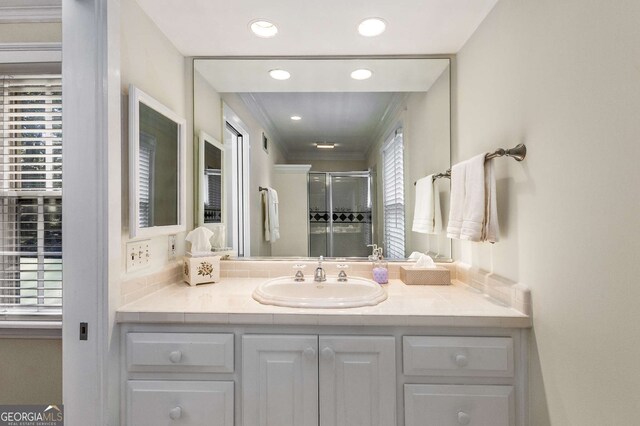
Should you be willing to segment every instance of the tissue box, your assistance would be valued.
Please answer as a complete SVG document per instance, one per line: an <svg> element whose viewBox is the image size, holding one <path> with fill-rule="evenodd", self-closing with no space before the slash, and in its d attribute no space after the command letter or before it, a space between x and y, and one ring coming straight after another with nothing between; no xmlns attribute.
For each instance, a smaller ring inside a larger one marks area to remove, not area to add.
<svg viewBox="0 0 640 426"><path fill-rule="evenodd" d="M217 282L220 280L220 256L212 256L194 257L186 256L184 258L183 271L183 280L193 286L199 284Z"/></svg>
<svg viewBox="0 0 640 426"><path fill-rule="evenodd" d="M451 285L450 276L450 272L448 268L439 267L432 269L423 268L415 269L415 268L400 266L400 279L407 285Z"/></svg>

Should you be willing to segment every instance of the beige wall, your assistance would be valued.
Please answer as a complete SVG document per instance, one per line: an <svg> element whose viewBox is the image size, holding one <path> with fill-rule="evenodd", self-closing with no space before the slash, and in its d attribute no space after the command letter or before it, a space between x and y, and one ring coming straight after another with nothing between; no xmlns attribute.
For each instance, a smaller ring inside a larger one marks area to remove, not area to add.
<svg viewBox="0 0 640 426"><path fill-rule="evenodd" d="M0 338L0 400L0 404L37 404L62 403L62 343L60 339L20 339ZM0 24L0 43L60 42L62 37L62 29L60 23L38 24Z"/></svg>
<svg viewBox="0 0 640 426"><path fill-rule="evenodd" d="M53 42L61 42L62 38L62 23L24 23L6 24L0 24L0 43L25 43L44 42L48 43Z"/></svg>
<svg viewBox="0 0 640 426"><path fill-rule="evenodd" d="M129 240L128 215L129 210L128 171L128 95L129 85L133 84L187 120L186 179L187 184L186 199L187 206L186 221L188 230L193 227L193 141L193 132L189 124L191 111L189 103L191 87L190 69L187 61L142 10L134 0L121 0L121 84L123 101L122 190L122 249L123 257L122 272L124 278L150 274L163 269L169 264L167 236L151 238L151 266L133 273L126 273L126 244ZM184 241L185 233L179 233L176 238L178 259L184 252Z"/></svg>
<svg viewBox="0 0 640 426"><path fill-rule="evenodd" d="M301 166L296 172L288 170L284 168L276 169L273 178L273 187L278 191L279 209L280 239L272 244L272 256L309 256L309 248L308 171L308 167Z"/></svg>
<svg viewBox="0 0 640 426"><path fill-rule="evenodd" d="M62 341L58 339L22 339L0 338L0 405L7 404L62 404Z"/></svg>
<svg viewBox="0 0 640 426"><path fill-rule="evenodd" d="M458 55L457 110L454 162L481 152L526 141L530 153L522 164L509 159L496 160L499 217L503 239L495 245L455 243L455 257L532 287L534 330L531 357L531 426L595 426L632 424L640 417L640 370L637 359L640 352L640 288L638 284L640 243L640 168L637 163L640 156L640 3L635 0L621 0L616 2L571 0L501 0Z"/></svg>
<svg viewBox="0 0 640 426"><path fill-rule="evenodd" d="M194 71L194 135L197 136L202 131L216 138L219 142L223 143L222 125L223 120L222 103L220 95L206 80L199 72Z"/></svg>

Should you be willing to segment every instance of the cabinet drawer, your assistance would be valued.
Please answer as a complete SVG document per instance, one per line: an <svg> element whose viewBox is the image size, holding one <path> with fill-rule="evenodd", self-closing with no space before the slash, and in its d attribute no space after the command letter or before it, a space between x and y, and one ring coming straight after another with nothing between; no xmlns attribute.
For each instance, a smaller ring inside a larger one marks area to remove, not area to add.
<svg viewBox="0 0 640 426"><path fill-rule="evenodd" d="M233 372L234 368L234 334L179 333L127 333L127 369L132 372L205 372L220 373Z"/></svg>
<svg viewBox="0 0 640 426"><path fill-rule="evenodd" d="M472 386L450 385L405 385L404 389L405 397L405 426L457 426L461 425L484 426L513 426L515 423L513 393L513 386Z"/></svg>
<svg viewBox="0 0 640 426"><path fill-rule="evenodd" d="M514 377L513 343L510 337L491 338L479 337L447 337L403 336L403 371L405 375L412 376L420 375L439 376L503 377Z"/></svg>
<svg viewBox="0 0 640 426"><path fill-rule="evenodd" d="M178 424L182 426L234 426L234 382L178 381L127 381L127 403L126 426L154 426Z"/></svg>

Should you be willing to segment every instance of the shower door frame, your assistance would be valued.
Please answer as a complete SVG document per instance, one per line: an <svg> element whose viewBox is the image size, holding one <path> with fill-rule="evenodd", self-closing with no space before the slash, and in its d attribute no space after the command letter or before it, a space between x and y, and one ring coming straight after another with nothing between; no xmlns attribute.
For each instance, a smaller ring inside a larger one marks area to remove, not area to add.
<svg viewBox="0 0 640 426"><path fill-rule="evenodd" d="M325 202L329 215L329 224L327 233L327 237L325 241L327 257L332 258L334 249L333 244L333 198L332 177L356 177L367 178L368 191L369 191L371 203L371 220L370 225L371 229L372 243L374 238L374 217L373 186L372 169L365 171L328 172L320 171L313 171L308 174L325 174ZM311 252L311 236L309 236L308 251L309 255ZM309 230L311 229L309 225Z"/></svg>

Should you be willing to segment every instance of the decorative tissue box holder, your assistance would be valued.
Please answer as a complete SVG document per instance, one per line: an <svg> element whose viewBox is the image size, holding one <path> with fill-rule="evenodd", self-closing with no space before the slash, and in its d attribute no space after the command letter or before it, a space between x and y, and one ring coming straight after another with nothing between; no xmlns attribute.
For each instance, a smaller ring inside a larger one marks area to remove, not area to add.
<svg viewBox="0 0 640 426"><path fill-rule="evenodd" d="M200 257L184 256L183 273L183 280L192 286L200 284L218 282L220 279L220 256L204 256Z"/></svg>
<svg viewBox="0 0 640 426"><path fill-rule="evenodd" d="M449 269L441 267L433 268L427 268L413 269L415 268L400 266L400 278L406 285L450 285L451 283Z"/></svg>

